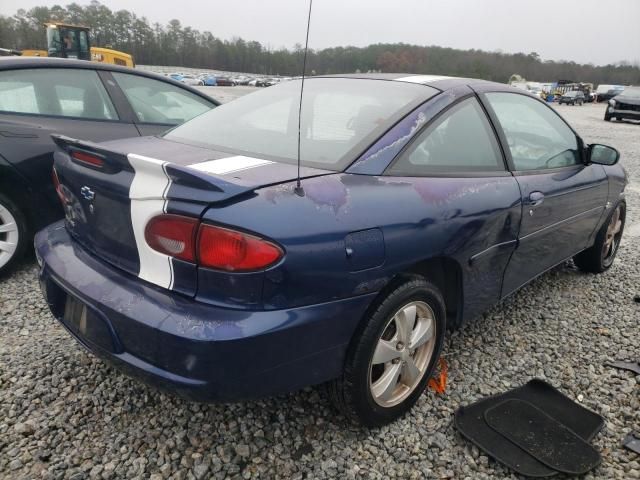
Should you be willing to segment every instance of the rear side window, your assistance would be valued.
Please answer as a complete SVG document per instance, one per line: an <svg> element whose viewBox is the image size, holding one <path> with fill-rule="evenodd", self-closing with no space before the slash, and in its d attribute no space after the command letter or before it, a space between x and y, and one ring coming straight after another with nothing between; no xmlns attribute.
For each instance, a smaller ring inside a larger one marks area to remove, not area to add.
<svg viewBox="0 0 640 480"><path fill-rule="evenodd" d="M139 122L168 125L179 125L215 107L214 103L206 100L186 90L168 83L142 76L113 72L113 76L123 90L135 113Z"/></svg>
<svg viewBox="0 0 640 480"><path fill-rule="evenodd" d="M25 69L0 72L0 111L18 113L53 116L58 116L99 120L114 120L118 118L114 107L96 72L92 70L76 69Z"/></svg>
<svg viewBox="0 0 640 480"><path fill-rule="evenodd" d="M564 121L547 106L535 99L522 95L511 93L488 93L486 96L498 119L504 131L516 171L539 170L571 166L581 163L577 137Z"/></svg>
<svg viewBox="0 0 640 480"><path fill-rule="evenodd" d="M501 171L505 169L504 164L495 135L481 107L475 98L470 98L459 103L446 112L422 132L405 153L391 167L386 173L397 176L427 176L431 174L439 174L468 172Z"/></svg>

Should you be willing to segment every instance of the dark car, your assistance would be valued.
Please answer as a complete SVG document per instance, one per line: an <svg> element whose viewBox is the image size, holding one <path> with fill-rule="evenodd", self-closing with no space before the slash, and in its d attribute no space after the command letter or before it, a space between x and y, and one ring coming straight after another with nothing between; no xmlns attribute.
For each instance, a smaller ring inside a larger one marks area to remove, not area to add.
<svg viewBox="0 0 640 480"><path fill-rule="evenodd" d="M261 78L256 81L256 87L267 87L272 86L278 83L276 79L272 78Z"/></svg>
<svg viewBox="0 0 640 480"><path fill-rule="evenodd" d="M447 328L456 328L554 266L571 258L583 270L600 273L612 266L624 227L626 175L613 148L586 144L553 109L526 93L497 83L444 77L382 75L309 78L305 84L302 112L300 185L297 181L299 81L286 82L221 106L158 137L94 143L59 137L54 170L67 219L39 232L35 241L44 293L55 317L85 346L127 371L195 400L226 401L275 394L328 381L332 398L346 415L370 426L386 423L405 413L420 397L439 357Z"/></svg>
<svg viewBox="0 0 640 480"><path fill-rule="evenodd" d="M563 104L572 105L577 105L582 106L585 101L585 94L581 91L574 90L566 92L559 98L558 102L561 106Z"/></svg>
<svg viewBox="0 0 640 480"><path fill-rule="evenodd" d="M216 106L216 102L204 94L161 76L130 69L91 62L62 59L36 58L1 58L0 63L0 273L7 271L32 242L33 233L64 216L51 182L54 144L50 135L56 133L96 141L160 133Z"/></svg>
<svg viewBox="0 0 640 480"><path fill-rule="evenodd" d="M607 101L622 93L624 91L625 87L621 85L599 85L596 91L597 97L597 102L602 102Z"/></svg>
<svg viewBox="0 0 640 480"><path fill-rule="evenodd" d="M217 76L216 78L216 82L217 86L234 86L236 85L234 81L229 77L225 76Z"/></svg>
<svg viewBox="0 0 640 480"><path fill-rule="evenodd" d="M604 115L604 121L610 121L613 117L617 120L629 119L636 120L640 120L640 87L627 87L624 92L616 96L610 100Z"/></svg>

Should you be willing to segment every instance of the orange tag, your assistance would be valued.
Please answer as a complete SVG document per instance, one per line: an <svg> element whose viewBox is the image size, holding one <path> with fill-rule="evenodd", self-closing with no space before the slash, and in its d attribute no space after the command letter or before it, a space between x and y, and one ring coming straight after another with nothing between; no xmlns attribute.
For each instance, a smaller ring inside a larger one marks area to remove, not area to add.
<svg viewBox="0 0 640 480"><path fill-rule="evenodd" d="M445 393L447 381L448 373L448 366L446 361L444 358L440 358L438 366L440 371L438 377L431 378L428 383L428 387L434 390L436 393L441 394Z"/></svg>

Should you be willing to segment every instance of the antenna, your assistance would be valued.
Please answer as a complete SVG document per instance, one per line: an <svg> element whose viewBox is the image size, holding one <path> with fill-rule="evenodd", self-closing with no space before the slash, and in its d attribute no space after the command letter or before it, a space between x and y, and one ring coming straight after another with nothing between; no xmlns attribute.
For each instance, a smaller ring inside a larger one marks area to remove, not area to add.
<svg viewBox="0 0 640 480"><path fill-rule="evenodd" d="M304 190L301 184L300 170L301 166L301 121L302 107L304 87L306 68L308 48L310 24L313 0L309 0L309 8L307 28L303 62L300 96L299 104L298 121L297 155L297 182L294 192L300 196L304 196Z"/></svg>

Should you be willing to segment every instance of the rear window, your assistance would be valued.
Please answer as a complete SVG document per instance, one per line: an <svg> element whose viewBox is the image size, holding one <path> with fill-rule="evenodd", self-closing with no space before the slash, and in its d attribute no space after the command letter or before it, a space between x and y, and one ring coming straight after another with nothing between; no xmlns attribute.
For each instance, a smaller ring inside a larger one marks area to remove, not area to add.
<svg viewBox="0 0 640 480"><path fill-rule="evenodd" d="M315 78L305 81L302 110L301 131L301 163L307 166L333 170L341 170L354 160L355 155L363 151L394 122L418 104L436 94L438 90L422 85L391 81L335 78ZM227 150L295 164L297 157L298 113L300 97L300 81L290 81L234 100L200 116L168 132L164 138L218 150Z"/></svg>
<svg viewBox="0 0 640 480"><path fill-rule="evenodd" d="M169 125L177 125L193 118L214 107L216 105L192 93L184 88L165 82L139 75L128 74L117 72L111 73L124 92L135 112L139 122L145 123ZM194 78L186 76L183 78Z"/></svg>

